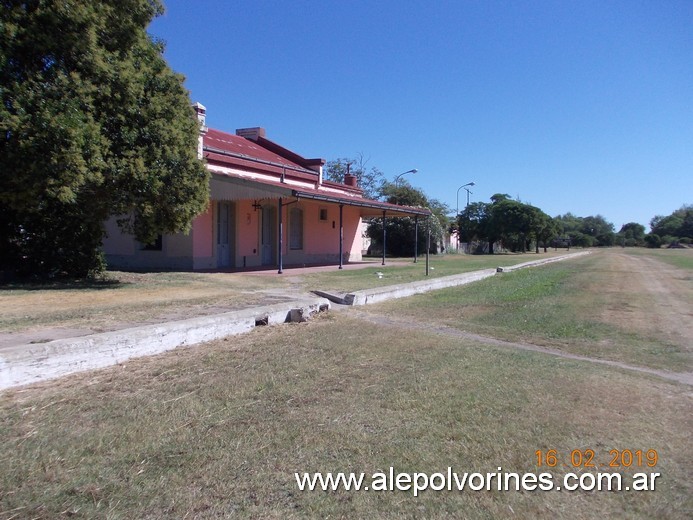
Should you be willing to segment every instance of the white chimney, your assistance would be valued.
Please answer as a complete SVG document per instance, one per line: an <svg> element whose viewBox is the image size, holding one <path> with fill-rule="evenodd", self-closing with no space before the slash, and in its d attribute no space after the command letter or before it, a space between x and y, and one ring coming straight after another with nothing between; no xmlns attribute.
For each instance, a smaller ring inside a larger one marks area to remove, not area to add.
<svg viewBox="0 0 693 520"><path fill-rule="evenodd" d="M208 129L206 125L206 107L200 103L197 102L192 105L196 113L198 121L200 124L200 131L198 139L198 159L202 159L203 155L203 143L204 135L207 133Z"/></svg>

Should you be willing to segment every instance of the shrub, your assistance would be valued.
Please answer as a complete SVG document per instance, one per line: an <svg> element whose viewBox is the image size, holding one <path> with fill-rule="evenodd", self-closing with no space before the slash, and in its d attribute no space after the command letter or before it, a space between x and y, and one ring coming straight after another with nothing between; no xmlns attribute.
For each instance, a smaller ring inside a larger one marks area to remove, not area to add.
<svg viewBox="0 0 693 520"><path fill-rule="evenodd" d="M662 244L662 240L659 236L659 235L652 233L651 233L645 236L645 242L647 247L650 248L660 248Z"/></svg>

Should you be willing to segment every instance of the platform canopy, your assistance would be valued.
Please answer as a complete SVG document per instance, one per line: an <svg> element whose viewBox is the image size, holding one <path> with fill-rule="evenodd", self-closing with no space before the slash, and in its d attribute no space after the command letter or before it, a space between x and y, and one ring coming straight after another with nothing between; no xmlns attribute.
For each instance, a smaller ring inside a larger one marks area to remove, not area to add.
<svg viewBox="0 0 693 520"><path fill-rule="evenodd" d="M314 189L293 186L279 181L246 178L226 174L224 175L215 175L211 182L211 189L217 199L224 200L264 199L294 198L299 199L314 200L330 204L358 207L362 217L382 217L384 212L387 217L403 217L428 216L432 213L429 209L392 204L362 197L345 195L320 188Z"/></svg>

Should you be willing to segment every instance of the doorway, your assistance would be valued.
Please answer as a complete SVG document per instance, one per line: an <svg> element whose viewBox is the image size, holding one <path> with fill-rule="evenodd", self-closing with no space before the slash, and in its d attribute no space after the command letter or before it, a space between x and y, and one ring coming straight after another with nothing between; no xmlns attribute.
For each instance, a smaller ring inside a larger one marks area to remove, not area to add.
<svg viewBox="0 0 693 520"><path fill-rule="evenodd" d="M233 204L228 202L219 202L217 208L217 267L222 268L233 267L233 258L232 251L234 231L234 217Z"/></svg>
<svg viewBox="0 0 693 520"><path fill-rule="evenodd" d="M262 265L275 265L277 233L276 209L274 206L266 205L262 207L261 238L261 259Z"/></svg>

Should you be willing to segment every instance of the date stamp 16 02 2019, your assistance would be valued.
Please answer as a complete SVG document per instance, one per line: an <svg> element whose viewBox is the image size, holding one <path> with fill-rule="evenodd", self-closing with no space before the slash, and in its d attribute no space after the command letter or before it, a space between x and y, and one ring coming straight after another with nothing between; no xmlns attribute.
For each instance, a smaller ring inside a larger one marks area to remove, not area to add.
<svg viewBox="0 0 693 520"><path fill-rule="evenodd" d="M560 451L556 449L540 450L535 451L537 467L601 468L654 468L657 464L659 459L657 450L653 449L643 450L639 449L635 450L627 449L622 450L614 449L598 454L595 450L589 449L574 449L570 451Z"/></svg>

